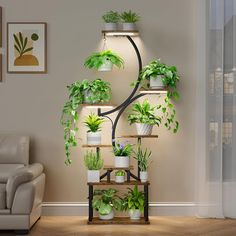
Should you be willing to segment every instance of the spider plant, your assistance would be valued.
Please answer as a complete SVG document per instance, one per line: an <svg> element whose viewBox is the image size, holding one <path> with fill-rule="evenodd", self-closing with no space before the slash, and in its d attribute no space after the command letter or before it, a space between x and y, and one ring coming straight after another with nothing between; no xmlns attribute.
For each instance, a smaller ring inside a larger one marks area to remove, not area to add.
<svg viewBox="0 0 236 236"><path fill-rule="evenodd" d="M140 17L137 13L133 12L130 10L128 11L124 11L126 12L121 13L120 17L123 22L128 23L134 23L138 21L139 21Z"/></svg>
<svg viewBox="0 0 236 236"><path fill-rule="evenodd" d="M88 132L94 132L101 131L101 125L104 121L105 120L101 117L93 113L92 113L86 117L84 123L88 128Z"/></svg>

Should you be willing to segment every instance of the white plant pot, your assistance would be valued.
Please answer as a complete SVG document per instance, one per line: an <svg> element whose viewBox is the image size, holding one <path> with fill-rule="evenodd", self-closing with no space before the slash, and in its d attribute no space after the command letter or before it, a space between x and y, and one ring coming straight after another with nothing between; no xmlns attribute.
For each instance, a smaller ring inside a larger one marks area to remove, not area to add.
<svg viewBox="0 0 236 236"><path fill-rule="evenodd" d="M123 31L132 31L136 30L136 24L134 23L123 23L122 26Z"/></svg>
<svg viewBox="0 0 236 236"><path fill-rule="evenodd" d="M116 31L118 28L118 24L116 23L104 23L104 30L107 31Z"/></svg>
<svg viewBox="0 0 236 236"><path fill-rule="evenodd" d="M101 143L101 132L87 132L87 144L90 145L100 145Z"/></svg>
<svg viewBox="0 0 236 236"><path fill-rule="evenodd" d="M150 88L153 89L161 89L165 87L163 84L162 80L162 76L158 75L160 76L154 77L150 77Z"/></svg>
<svg viewBox="0 0 236 236"><path fill-rule="evenodd" d="M113 67L113 65L111 61L110 60L106 60L105 63L104 63L99 67L98 71L103 72L111 71Z"/></svg>
<svg viewBox="0 0 236 236"><path fill-rule="evenodd" d="M130 160L128 156L115 156L115 167L124 168L128 168L130 164L129 162Z"/></svg>
<svg viewBox="0 0 236 236"><path fill-rule="evenodd" d="M118 183L124 183L125 181L125 176L115 176L115 182Z"/></svg>
<svg viewBox="0 0 236 236"><path fill-rule="evenodd" d="M143 181L143 183L148 181L148 172L146 171L140 171L140 179L142 183Z"/></svg>
<svg viewBox="0 0 236 236"><path fill-rule="evenodd" d="M129 210L129 215L131 220L139 220L141 216L141 211L138 209L134 210Z"/></svg>
<svg viewBox="0 0 236 236"><path fill-rule="evenodd" d="M107 215L103 215L99 214L99 219L104 220L110 220L114 218L114 211L113 210Z"/></svg>
<svg viewBox="0 0 236 236"><path fill-rule="evenodd" d="M137 134L140 135L151 135L152 133L152 131L153 125L146 124L140 123L136 123Z"/></svg>
<svg viewBox="0 0 236 236"><path fill-rule="evenodd" d="M100 171L98 170L88 170L87 173L87 182L90 183L95 183L100 182Z"/></svg>

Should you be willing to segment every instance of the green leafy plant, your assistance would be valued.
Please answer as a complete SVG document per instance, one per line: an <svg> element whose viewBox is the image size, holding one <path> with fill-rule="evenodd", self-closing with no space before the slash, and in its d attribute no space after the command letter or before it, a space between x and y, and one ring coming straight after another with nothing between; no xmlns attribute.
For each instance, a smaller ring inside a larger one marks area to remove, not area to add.
<svg viewBox="0 0 236 236"><path fill-rule="evenodd" d="M84 122L85 124L88 128L88 132L94 132L101 131L101 125L104 121L105 120L101 117L93 113L92 113L86 117Z"/></svg>
<svg viewBox="0 0 236 236"><path fill-rule="evenodd" d="M116 189L110 188L108 189L98 189L94 191L94 196L93 200L92 207L99 212L99 214L103 215L107 215L112 212L113 209L120 210L122 210L122 205L123 203L122 198L120 198L117 194L118 191Z"/></svg>
<svg viewBox="0 0 236 236"><path fill-rule="evenodd" d="M147 171L149 166L151 162L150 163L150 158L152 154L152 152L150 151L147 150L149 149L142 150L141 145L140 143L137 148L137 150L134 154L133 158L137 160L138 162L138 166L139 164L140 171Z"/></svg>
<svg viewBox="0 0 236 236"><path fill-rule="evenodd" d="M26 53L33 50L33 47L27 47L28 39L27 37L23 37L22 33L20 32L19 31L19 36L18 36L15 34L13 34L14 40L15 41L14 46L18 53L19 53L19 57L21 57Z"/></svg>
<svg viewBox="0 0 236 236"><path fill-rule="evenodd" d="M117 171L116 170L115 176L125 176L125 172L121 170Z"/></svg>
<svg viewBox="0 0 236 236"><path fill-rule="evenodd" d="M69 93L69 100L65 104L62 111L61 119L60 121L64 129L64 139L65 145L64 143L66 158L65 164L68 165L72 163L70 156L70 148L77 146L77 140L76 135L78 131L77 123L79 118L78 113L78 109L80 105L84 102L85 98L85 91L89 92L88 95L87 100L98 103L101 102L105 102L110 100L111 90L109 84L101 79L97 79L91 82L87 80L79 81L75 82L69 86L67 86Z"/></svg>
<svg viewBox="0 0 236 236"><path fill-rule="evenodd" d="M133 148L132 150L132 144L126 143L115 142L115 145L113 147L113 152L115 156L130 156L132 152Z"/></svg>
<svg viewBox="0 0 236 236"><path fill-rule="evenodd" d="M100 152L99 153L95 153L92 151L87 151L84 157L84 163L87 169L90 170L100 170L103 166L103 161L101 157Z"/></svg>
<svg viewBox="0 0 236 236"><path fill-rule="evenodd" d="M118 12L114 11L110 11L106 13L102 16L102 20L103 19L105 23L118 23L120 19L120 16Z"/></svg>
<svg viewBox="0 0 236 236"><path fill-rule="evenodd" d="M133 104L132 109L132 113L128 115L128 120L130 123L131 124L136 123L140 123L154 125L159 125L161 122L161 118L159 117L155 114L155 110L160 108L160 106L151 106L148 100L146 100L142 103L138 102L138 103Z"/></svg>
<svg viewBox="0 0 236 236"><path fill-rule="evenodd" d="M121 18L123 22L128 23L134 23L138 21L139 21L140 17L137 13L133 12L130 10L127 12L125 12L121 13L120 18Z"/></svg>
<svg viewBox="0 0 236 236"><path fill-rule="evenodd" d="M124 67L124 62L122 58L117 54L111 51L111 50L107 50L105 51L94 53L85 60L84 66L90 69L93 68L98 69L108 60L114 65L115 65L119 68Z"/></svg>
<svg viewBox="0 0 236 236"><path fill-rule="evenodd" d="M144 194L142 191L139 191L137 185L135 185L134 189L128 188L128 192L123 199L123 206L122 208L124 211L129 210L140 210L142 213L144 210L144 205L145 201Z"/></svg>

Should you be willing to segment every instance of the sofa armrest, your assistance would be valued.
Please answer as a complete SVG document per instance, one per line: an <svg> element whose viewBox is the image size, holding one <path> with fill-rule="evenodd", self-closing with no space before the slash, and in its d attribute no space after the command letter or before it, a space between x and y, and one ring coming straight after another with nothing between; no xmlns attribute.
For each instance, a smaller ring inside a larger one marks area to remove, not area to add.
<svg viewBox="0 0 236 236"><path fill-rule="evenodd" d="M6 189L7 203L7 207L9 210L12 206L12 205L16 190L21 184L32 181L33 180L39 176L43 171L43 167L42 165L37 163L38 164L34 164L17 169L9 178L7 182Z"/></svg>

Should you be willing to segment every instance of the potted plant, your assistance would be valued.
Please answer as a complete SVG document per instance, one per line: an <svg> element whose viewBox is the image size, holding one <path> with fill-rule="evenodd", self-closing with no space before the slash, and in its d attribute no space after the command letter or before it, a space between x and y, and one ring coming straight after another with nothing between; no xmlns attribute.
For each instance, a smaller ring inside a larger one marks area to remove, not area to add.
<svg viewBox="0 0 236 236"><path fill-rule="evenodd" d="M92 104L97 103L103 103L109 101L111 96L111 91L110 84L107 82L100 79L96 79L92 81L84 80L81 83L81 89L83 92L84 97L83 102L84 103Z"/></svg>
<svg viewBox="0 0 236 236"><path fill-rule="evenodd" d="M161 118L157 116L156 117L155 110L159 108L161 106L156 106L152 107L147 99L142 103L139 102L134 104L133 103L132 110L133 113L129 114L128 119L128 120L130 123L131 124L135 123L138 135L151 135L153 126L156 125L160 126L159 125L161 122Z"/></svg>
<svg viewBox="0 0 236 236"><path fill-rule="evenodd" d="M94 114L95 113L92 113L86 117L84 122L87 127L88 127L87 136L87 144L90 145L100 145L101 143L101 125L104 121L104 119L103 118L99 116Z"/></svg>
<svg viewBox="0 0 236 236"><path fill-rule="evenodd" d="M120 16L118 12L114 11L110 11L106 13L102 16L102 20L103 19L105 23L104 26L104 30L107 31L116 31L118 27L117 26L118 23L120 19Z"/></svg>
<svg viewBox="0 0 236 236"><path fill-rule="evenodd" d="M121 210L123 201L122 200L117 194L118 191L116 189L110 188L108 189L98 189L94 191L94 196L92 204L93 208L99 213L99 218L102 220L110 220L114 218L114 210Z"/></svg>
<svg viewBox="0 0 236 236"><path fill-rule="evenodd" d="M146 148L145 151L143 151L140 144L139 144L136 152L134 152L134 154L133 158L137 160L138 161L138 165L140 170L140 178L141 182L147 182L148 178L148 168L150 164L150 158L152 154L153 153Z"/></svg>
<svg viewBox="0 0 236 236"><path fill-rule="evenodd" d="M84 157L84 163L87 169L88 169L87 174L87 181L88 183L93 182L100 182L100 170L103 166L103 161L99 152L97 153L92 152L94 151L87 151Z"/></svg>
<svg viewBox="0 0 236 236"><path fill-rule="evenodd" d="M131 31L136 30L136 24L135 24L138 20L139 22L140 17L139 15L134 12L133 13L130 9L128 12L123 12L120 16L121 19L123 23L122 26L123 24L123 30L126 31Z"/></svg>
<svg viewBox="0 0 236 236"><path fill-rule="evenodd" d="M106 72L107 71L111 71L113 67L113 65L117 66L119 68L124 67L124 62L122 58L117 54L113 52L110 50L104 50L106 51L98 52L94 53L85 60L84 66L90 69L92 69L93 68L99 70L97 71L102 71Z"/></svg>
<svg viewBox="0 0 236 236"><path fill-rule="evenodd" d="M122 170L118 170L120 171L116 171L115 176L115 182L118 183L124 183L125 181L125 172Z"/></svg>
<svg viewBox="0 0 236 236"><path fill-rule="evenodd" d="M145 201L144 194L142 191L139 191L137 185L135 185L134 189L128 188L128 192L125 196L123 200L123 210L129 210L130 219L133 220L139 220L141 216L141 214L144 210L144 205Z"/></svg>
<svg viewBox="0 0 236 236"><path fill-rule="evenodd" d="M129 166L129 156L131 155L132 151L132 144L127 144L129 143L124 144L117 142L115 142L115 145L113 147L113 152L115 156L115 167L124 168L128 168Z"/></svg>
<svg viewBox="0 0 236 236"><path fill-rule="evenodd" d="M169 66L163 63L162 64L159 58L158 60L154 60L152 61L147 65L143 68L140 74L140 79L141 81L146 80L150 81L149 85L151 89L161 89L165 87L169 88L173 88L176 89L176 85L179 80L179 76L178 76L176 67L174 66Z"/></svg>
<svg viewBox="0 0 236 236"><path fill-rule="evenodd" d="M79 81L75 82L69 86L67 86L69 93L69 100L65 104L63 108L61 117L60 121L64 129L64 139L65 145L64 143L66 158L65 164L68 165L72 163L70 156L70 148L77 146L77 141L76 134L78 133L78 129L77 125L79 118L78 113L78 109L80 105L86 102L92 103L96 103L109 102L111 95L111 90L109 84L101 79L97 79L91 82L87 80Z"/></svg>

